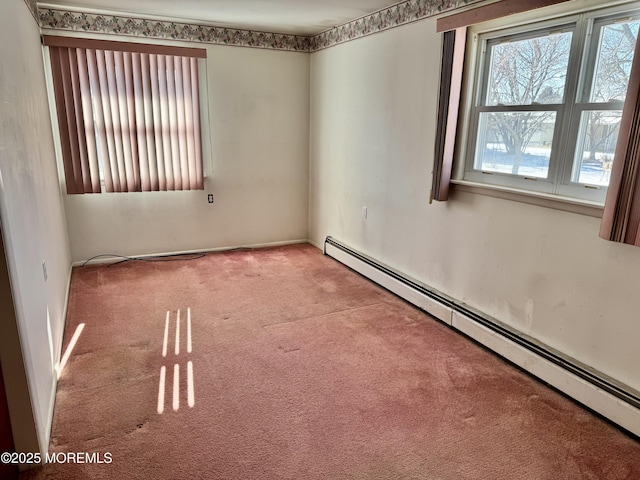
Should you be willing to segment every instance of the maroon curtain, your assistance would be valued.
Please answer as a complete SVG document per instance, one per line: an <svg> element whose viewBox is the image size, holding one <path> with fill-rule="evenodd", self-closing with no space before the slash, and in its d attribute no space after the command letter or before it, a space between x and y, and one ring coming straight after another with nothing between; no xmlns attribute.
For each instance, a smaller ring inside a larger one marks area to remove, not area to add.
<svg viewBox="0 0 640 480"><path fill-rule="evenodd" d="M431 200L444 201L448 200L449 189L454 157L459 103L461 90L466 38L466 27L444 32L438 107L437 127L435 143L433 177L432 183Z"/></svg>
<svg viewBox="0 0 640 480"><path fill-rule="evenodd" d="M620 127L601 226L600 236L605 239L640 246L640 35L636 42L634 57Z"/></svg>

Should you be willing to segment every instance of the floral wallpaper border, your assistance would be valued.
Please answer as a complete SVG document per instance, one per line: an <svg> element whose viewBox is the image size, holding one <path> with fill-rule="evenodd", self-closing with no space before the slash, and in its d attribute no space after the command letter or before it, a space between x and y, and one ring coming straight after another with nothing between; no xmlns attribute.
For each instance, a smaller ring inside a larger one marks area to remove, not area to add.
<svg viewBox="0 0 640 480"><path fill-rule="evenodd" d="M377 12L338 26L314 36L306 36L263 32L206 25L145 19L115 15L76 12L67 10L44 8L39 9L39 19L42 29L49 29L121 35L148 38L175 40L259 48L304 52L317 51L372 34L403 25L464 6L480 2L485 0L406 0ZM35 0L25 0L30 9L35 7Z"/></svg>
<svg viewBox="0 0 640 480"><path fill-rule="evenodd" d="M311 38L311 52L331 47L335 45L410 23L471 4L480 2L485 0L407 0L321 33Z"/></svg>
<svg viewBox="0 0 640 480"><path fill-rule="evenodd" d="M94 33L112 34L147 38L175 40L237 46L306 52L310 51L310 37L303 36L263 32L195 24L145 19L112 15L75 12L64 10L41 8L39 12L41 27L45 29L66 30Z"/></svg>

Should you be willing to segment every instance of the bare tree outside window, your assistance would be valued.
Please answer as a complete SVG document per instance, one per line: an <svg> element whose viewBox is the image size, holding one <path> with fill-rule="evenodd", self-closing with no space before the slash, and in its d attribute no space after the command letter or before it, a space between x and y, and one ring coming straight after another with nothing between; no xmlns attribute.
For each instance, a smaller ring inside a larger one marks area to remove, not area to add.
<svg viewBox="0 0 640 480"><path fill-rule="evenodd" d="M637 20L598 26L595 30L597 41L597 53L592 81L585 100L591 109L583 112L581 120L581 133L578 139L578 148L574 171L579 172L576 181L608 186L622 113L622 107L626 94L637 35L640 24ZM593 173L594 169L603 171L599 176L597 172ZM594 109L599 106L603 109Z"/></svg>
<svg viewBox="0 0 640 480"><path fill-rule="evenodd" d="M468 148L464 146L466 159L463 181L494 185L510 189L560 195L600 203L604 202L612 171L624 104L640 25L640 10L617 6L533 24L513 26L505 30L475 30L478 42L476 70L470 115Z"/></svg>
<svg viewBox="0 0 640 480"><path fill-rule="evenodd" d="M598 63L596 69L590 101L592 103L621 102L625 99L638 31L639 22L628 22L609 25L602 28L598 56ZM616 121L612 124L610 111L594 111L586 134L586 145L589 152L588 159L592 161L596 160L596 152L600 151L604 154L612 154L615 146L621 113L616 115Z"/></svg>
<svg viewBox="0 0 640 480"><path fill-rule="evenodd" d="M594 103L620 101L625 100L637 36L640 22L634 20L633 22L617 23L602 27L600 38L597 64L595 70L593 86L590 97L590 102Z"/></svg>
<svg viewBox="0 0 640 480"><path fill-rule="evenodd" d="M504 159L510 167L510 173L519 175L523 158L532 143L539 148L538 156L544 158L542 168L527 173L537 176L546 177L549 159L544 150L550 151L556 117L556 111L525 108L527 106L554 105L563 103L572 33L553 34L517 41L495 44L490 47L490 59L486 97L486 105L500 108L506 106L523 106L523 110L503 112L494 111L485 116L485 146L503 149Z"/></svg>
<svg viewBox="0 0 640 480"><path fill-rule="evenodd" d="M517 41L497 44L491 47L491 62L487 95L487 105L514 105L555 104L562 103L563 99L572 33L564 33Z"/></svg>

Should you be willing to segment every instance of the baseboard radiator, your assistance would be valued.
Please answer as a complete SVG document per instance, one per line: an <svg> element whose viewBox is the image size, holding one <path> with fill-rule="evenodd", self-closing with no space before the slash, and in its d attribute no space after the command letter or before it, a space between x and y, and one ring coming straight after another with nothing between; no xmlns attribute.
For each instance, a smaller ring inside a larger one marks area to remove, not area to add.
<svg viewBox="0 0 640 480"><path fill-rule="evenodd" d="M521 368L616 424L633 435L640 436L640 393L554 350L531 339L494 319L388 267L368 256L355 250L331 237L326 237L324 244L324 253L418 307L432 316L490 349Z"/></svg>

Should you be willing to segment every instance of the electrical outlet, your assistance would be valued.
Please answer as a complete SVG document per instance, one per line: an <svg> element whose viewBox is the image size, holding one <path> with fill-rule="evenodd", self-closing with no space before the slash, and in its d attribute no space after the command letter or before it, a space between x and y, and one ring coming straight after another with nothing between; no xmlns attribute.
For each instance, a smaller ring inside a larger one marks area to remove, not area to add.
<svg viewBox="0 0 640 480"><path fill-rule="evenodd" d="M44 261L42 262L42 266L44 281L46 282L48 278L47 268L46 266L46 262Z"/></svg>
<svg viewBox="0 0 640 480"><path fill-rule="evenodd" d="M362 209L362 217L365 221L368 217L368 208L365 206L363 206Z"/></svg>
<svg viewBox="0 0 640 480"><path fill-rule="evenodd" d="M208 194L208 203L212 204L213 202L214 204L214 198L213 194Z"/></svg>

